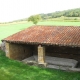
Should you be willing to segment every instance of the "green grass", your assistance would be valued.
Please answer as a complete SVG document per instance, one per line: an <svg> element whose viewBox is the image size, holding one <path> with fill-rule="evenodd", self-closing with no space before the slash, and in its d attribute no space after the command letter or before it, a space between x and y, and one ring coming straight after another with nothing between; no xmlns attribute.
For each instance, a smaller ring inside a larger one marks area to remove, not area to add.
<svg viewBox="0 0 80 80"><path fill-rule="evenodd" d="M80 73L78 72L69 72L58 70L50 69L40 68L36 66L30 66L14 60L11 60L6 57L5 58L5 53L4 52L0 50L0 80L80 80Z"/></svg>
<svg viewBox="0 0 80 80"><path fill-rule="evenodd" d="M44 22L40 22L37 24L46 25L52 25L56 26L54 25L59 26L64 26L62 25L67 26L80 26L80 22L70 22L58 21L42 21Z"/></svg>
<svg viewBox="0 0 80 80"><path fill-rule="evenodd" d="M24 29L33 25L33 23L32 22L28 22L24 21L24 22L10 23L4 24L0 24L0 42L1 44L1 40L11 35ZM70 26L80 26L80 22L65 22L51 21L41 21L43 22L39 22L38 25L54 25L58 26L60 25L63 26L61 25Z"/></svg>

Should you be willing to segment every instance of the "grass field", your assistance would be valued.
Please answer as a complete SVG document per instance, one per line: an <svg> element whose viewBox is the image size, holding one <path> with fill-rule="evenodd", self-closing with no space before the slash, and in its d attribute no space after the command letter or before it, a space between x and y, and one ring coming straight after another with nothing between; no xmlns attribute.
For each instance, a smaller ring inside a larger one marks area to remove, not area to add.
<svg viewBox="0 0 80 80"><path fill-rule="evenodd" d="M11 60L5 57L5 53L4 52L0 50L0 80L80 80L80 73L78 72L69 72L58 70L50 69L40 68L36 66L30 66L14 60Z"/></svg>
<svg viewBox="0 0 80 80"><path fill-rule="evenodd" d="M37 24L46 25L52 25L56 26L54 25L59 26L64 26L62 25L67 26L80 26L80 22L69 22L59 21L61 22L57 21L42 21L44 22L40 22Z"/></svg>
<svg viewBox="0 0 80 80"><path fill-rule="evenodd" d="M8 36L9 36L15 33L24 29L33 25L33 23L31 22L22 21L24 22L19 22L15 23L17 22L12 23L2 24L0 24L0 42L1 44L1 40L7 37ZM54 25L58 26L59 25L72 26L80 26L80 22L60 22L54 21L56 22L52 21L42 21L44 22L39 22L38 25Z"/></svg>

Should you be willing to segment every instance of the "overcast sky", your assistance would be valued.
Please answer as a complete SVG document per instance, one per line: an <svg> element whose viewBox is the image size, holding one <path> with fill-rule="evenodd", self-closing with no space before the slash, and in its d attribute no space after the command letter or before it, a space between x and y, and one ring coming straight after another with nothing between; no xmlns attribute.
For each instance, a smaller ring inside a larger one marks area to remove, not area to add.
<svg viewBox="0 0 80 80"><path fill-rule="evenodd" d="M0 0L0 22L6 22L15 20L29 17L30 15L42 13L48 13L52 12L65 10L75 8L80 8L80 0Z"/></svg>

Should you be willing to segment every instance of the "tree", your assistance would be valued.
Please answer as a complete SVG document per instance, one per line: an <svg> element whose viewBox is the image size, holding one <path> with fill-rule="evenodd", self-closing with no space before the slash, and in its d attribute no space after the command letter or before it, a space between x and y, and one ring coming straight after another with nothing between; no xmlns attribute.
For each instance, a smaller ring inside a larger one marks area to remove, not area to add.
<svg viewBox="0 0 80 80"><path fill-rule="evenodd" d="M41 16L39 15L32 15L34 16L30 16L28 19L28 21L32 21L35 25L36 24L41 20Z"/></svg>

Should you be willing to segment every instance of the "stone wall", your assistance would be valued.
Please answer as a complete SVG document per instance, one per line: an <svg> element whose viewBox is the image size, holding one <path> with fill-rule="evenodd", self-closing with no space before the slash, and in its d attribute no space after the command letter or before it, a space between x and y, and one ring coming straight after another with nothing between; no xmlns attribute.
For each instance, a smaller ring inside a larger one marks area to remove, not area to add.
<svg viewBox="0 0 80 80"><path fill-rule="evenodd" d="M1 51L2 49L5 53L5 41L3 41L0 45Z"/></svg>
<svg viewBox="0 0 80 80"><path fill-rule="evenodd" d="M78 47L63 47L59 46L61 47L57 46L46 46L46 55L49 56L55 57L68 58L73 59L80 60L80 48Z"/></svg>
<svg viewBox="0 0 80 80"><path fill-rule="evenodd" d="M21 60L28 57L32 56L32 53L31 46L27 45L29 46L21 44L20 44L6 43L6 56L12 59Z"/></svg>

